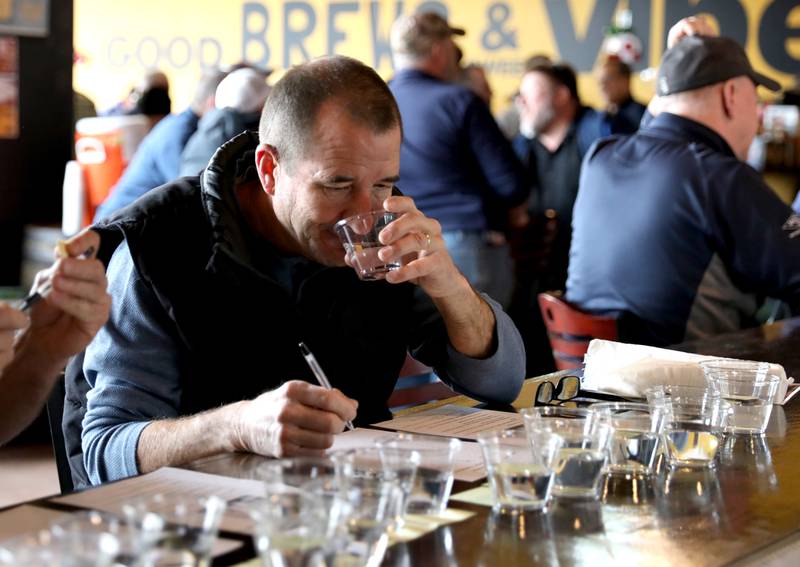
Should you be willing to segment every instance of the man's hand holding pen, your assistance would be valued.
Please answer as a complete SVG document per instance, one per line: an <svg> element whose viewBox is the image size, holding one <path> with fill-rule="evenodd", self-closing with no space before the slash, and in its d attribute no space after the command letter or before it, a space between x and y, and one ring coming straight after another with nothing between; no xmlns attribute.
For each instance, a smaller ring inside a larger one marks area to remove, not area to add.
<svg viewBox="0 0 800 567"><path fill-rule="evenodd" d="M37 274L33 287L43 299L30 304L30 324L26 332L21 336L18 348L35 348L40 354L54 360L65 359L84 349L106 321L110 312L111 299L106 290L107 284L104 266L94 256L100 245L99 235L94 231L87 229L59 245L56 262L48 269Z"/></svg>
<svg viewBox="0 0 800 567"><path fill-rule="evenodd" d="M341 391L294 380L287 382L279 388L265 393L254 399L241 402L227 406L233 412L231 450L252 452L263 455L281 457L322 455L333 443L334 435L344 430L346 422L355 418L358 402L347 397Z"/></svg>

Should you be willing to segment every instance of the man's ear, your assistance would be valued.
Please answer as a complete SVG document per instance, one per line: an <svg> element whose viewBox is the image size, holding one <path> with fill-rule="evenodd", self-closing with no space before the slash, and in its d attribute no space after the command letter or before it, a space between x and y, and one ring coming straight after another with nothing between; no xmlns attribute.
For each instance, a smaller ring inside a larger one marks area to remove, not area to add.
<svg viewBox="0 0 800 567"><path fill-rule="evenodd" d="M722 108L723 113L726 119L734 119L735 98L738 96L737 87L734 79L730 79L723 83L721 92Z"/></svg>
<svg viewBox="0 0 800 567"><path fill-rule="evenodd" d="M274 195L275 187L275 176L278 165L278 153L276 148L268 144L259 144L257 148L255 157L258 174L262 187L267 194Z"/></svg>

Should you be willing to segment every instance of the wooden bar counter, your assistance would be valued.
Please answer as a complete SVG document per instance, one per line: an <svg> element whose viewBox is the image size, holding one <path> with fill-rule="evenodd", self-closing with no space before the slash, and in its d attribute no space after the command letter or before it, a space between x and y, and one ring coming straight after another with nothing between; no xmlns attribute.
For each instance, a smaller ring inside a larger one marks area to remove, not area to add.
<svg viewBox="0 0 800 567"><path fill-rule="evenodd" d="M725 437L715 471L667 471L665 466L652 482L628 481L605 487L603 501L565 503L556 501L546 514L532 513L514 517L492 513L488 507L452 502L451 507L471 510L477 514L465 521L440 528L412 542L391 547L383 565L479 565L509 567L513 565L623 565L627 567L671 565L704 566L735 565L799 565L800 558L800 400L793 400L784 408L776 405L765 437ZM767 326L674 346L677 350L781 363L789 376L800 377L800 317ZM230 455L199 462L190 468L214 473L246 477L263 458L250 455ZM533 382L529 382L514 406L520 408L531 404ZM477 485L456 482L454 493ZM468 398L460 397L446 401L474 405Z"/></svg>

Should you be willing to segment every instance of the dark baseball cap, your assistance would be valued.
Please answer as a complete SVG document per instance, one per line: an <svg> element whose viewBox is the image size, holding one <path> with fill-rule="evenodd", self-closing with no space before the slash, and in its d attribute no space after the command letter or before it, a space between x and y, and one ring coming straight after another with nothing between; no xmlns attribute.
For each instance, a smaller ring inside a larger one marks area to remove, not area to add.
<svg viewBox="0 0 800 567"><path fill-rule="evenodd" d="M657 95L663 96L696 89L728 80L740 76L747 76L755 83L777 92L782 88L779 83L753 70L744 50L736 41L726 37L688 36L664 53L658 73L657 86Z"/></svg>
<svg viewBox="0 0 800 567"><path fill-rule="evenodd" d="M422 12L402 16L395 21L392 27L390 38L392 49L397 52L415 55L422 55L428 52L433 42L455 35L465 36L465 29L450 26L445 18L434 12Z"/></svg>

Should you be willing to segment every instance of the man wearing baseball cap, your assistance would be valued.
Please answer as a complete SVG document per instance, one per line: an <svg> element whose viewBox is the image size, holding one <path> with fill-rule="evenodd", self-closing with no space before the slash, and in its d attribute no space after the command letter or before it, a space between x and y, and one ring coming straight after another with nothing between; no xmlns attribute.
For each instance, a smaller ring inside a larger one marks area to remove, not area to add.
<svg viewBox="0 0 800 567"><path fill-rule="evenodd" d="M464 35L464 30L449 25L446 19L433 11L403 15L392 25L391 46L397 72L389 84L400 110L403 124L403 137L400 159L400 188L405 194L414 198L420 210L441 222L444 241L456 265L473 287L488 294L505 306L510 299L512 283L512 265L509 251L502 232L509 209L526 201L529 189L524 170L483 100L466 87L455 82L458 77L457 49L452 36Z"/></svg>
<svg viewBox="0 0 800 567"><path fill-rule="evenodd" d="M658 345L665 345L756 325L755 314L765 297L782 299L796 312L800 309L800 239L793 227L792 212L744 160L758 127L757 86L778 90L780 84L753 70L742 47L729 38L688 35L665 53L656 79L660 113L634 136L603 139L587 154L573 217L573 235L566 298L585 311L617 315L620 340Z"/></svg>

